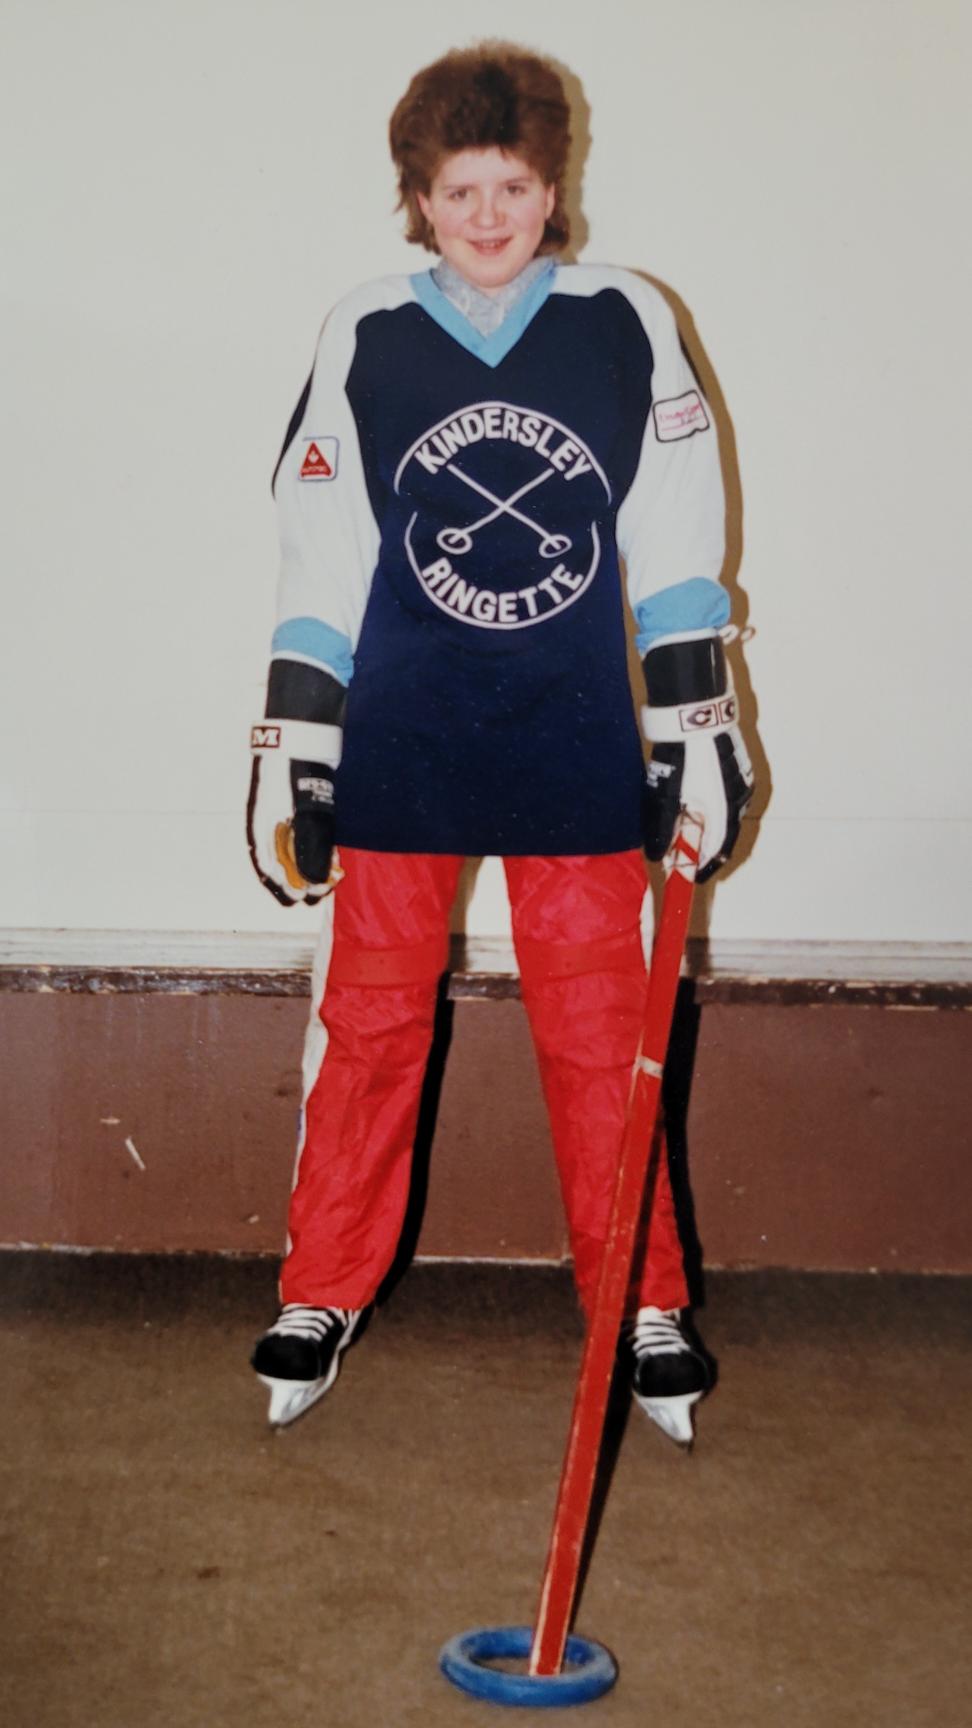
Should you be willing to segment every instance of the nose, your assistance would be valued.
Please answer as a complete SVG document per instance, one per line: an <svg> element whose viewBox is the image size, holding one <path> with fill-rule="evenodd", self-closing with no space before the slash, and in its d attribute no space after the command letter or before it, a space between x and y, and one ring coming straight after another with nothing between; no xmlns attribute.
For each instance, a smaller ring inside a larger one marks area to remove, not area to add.
<svg viewBox="0 0 972 1728"><path fill-rule="evenodd" d="M475 225L479 228L488 229L495 228L502 220L501 215L497 207L495 194L489 189L483 189L478 200L474 216Z"/></svg>

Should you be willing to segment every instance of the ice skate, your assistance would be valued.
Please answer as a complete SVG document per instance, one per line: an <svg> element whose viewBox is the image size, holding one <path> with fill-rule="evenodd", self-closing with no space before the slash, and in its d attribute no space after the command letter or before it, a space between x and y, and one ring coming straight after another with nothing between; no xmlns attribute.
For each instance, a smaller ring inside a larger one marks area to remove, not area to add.
<svg viewBox="0 0 972 1728"><path fill-rule="evenodd" d="M637 1403L668 1437L683 1447L691 1446L694 1436L692 1410L711 1385L711 1370L703 1354L686 1336L678 1309L663 1311L651 1305L639 1309L634 1319L626 1323L623 1335L631 1355L633 1394Z"/></svg>
<svg viewBox="0 0 972 1728"><path fill-rule="evenodd" d="M282 1427L296 1420L330 1389L337 1377L342 1352L352 1341L369 1310L347 1310L339 1308L318 1308L296 1304L286 1304L276 1322L258 1341L251 1359L251 1365L270 1392L269 1422L272 1427Z"/></svg>

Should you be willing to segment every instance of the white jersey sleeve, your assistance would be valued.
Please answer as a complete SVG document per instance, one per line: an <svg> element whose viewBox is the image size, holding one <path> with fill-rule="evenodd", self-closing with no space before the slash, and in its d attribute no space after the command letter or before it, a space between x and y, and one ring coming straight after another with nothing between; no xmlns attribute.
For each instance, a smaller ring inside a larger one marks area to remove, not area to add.
<svg viewBox="0 0 972 1728"><path fill-rule="evenodd" d="M380 535L367 490L358 427L345 389L355 354L358 322L367 312L398 304L412 293L406 278L386 278L353 292L336 306L323 326L310 379L293 418L274 479L281 557L272 655L318 665L347 686L353 673L353 658L378 556Z"/></svg>
<svg viewBox="0 0 972 1728"><path fill-rule="evenodd" d="M623 288L646 330L653 354L652 395L636 476L618 514L617 539L626 564L628 597L638 626L637 646L642 655L658 636L680 631L722 626L729 616L729 597L718 581L725 557L725 504L717 437L712 412L682 351L674 315L658 290L625 271Z"/></svg>

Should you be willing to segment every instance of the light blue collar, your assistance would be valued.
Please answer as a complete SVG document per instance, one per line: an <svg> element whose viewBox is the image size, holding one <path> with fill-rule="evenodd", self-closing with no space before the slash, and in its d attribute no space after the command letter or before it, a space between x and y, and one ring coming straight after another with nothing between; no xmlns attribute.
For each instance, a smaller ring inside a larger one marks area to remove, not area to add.
<svg viewBox="0 0 972 1728"><path fill-rule="evenodd" d="M547 258L533 258L510 280L489 294L464 277L444 256L432 270L432 278L436 285L482 336L491 335L505 320L512 309L549 265Z"/></svg>
<svg viewBox="0 0 972 1728"><path fill-rule="evenodd" d="M439 269L413 274L411 281L418 302L440 327L469 352L492 368L497 367L515 345L546 300L552 288L556 266L552 259L534 261L541 267L526 266L533 279L517 297L496 329L487 334L481 333L438 284L435 277Z"/></svg>

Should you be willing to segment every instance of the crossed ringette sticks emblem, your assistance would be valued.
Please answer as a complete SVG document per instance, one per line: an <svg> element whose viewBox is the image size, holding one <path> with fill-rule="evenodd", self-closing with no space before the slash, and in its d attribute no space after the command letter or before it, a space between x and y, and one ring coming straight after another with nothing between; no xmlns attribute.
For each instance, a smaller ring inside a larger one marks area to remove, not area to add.
<svg viewBox="0 0 972 1728"><path fill-rule="evenodd" d="M556 471L550 466L504 500L499 498L481 483L465 473L454 463L449 463L446 470L494 506L491 511L465 527L445 527L437 534L436 539L440 548L454 556L462 556L472 548L474 534L503 515L512 517L536 534L540 542L539 550L542 557L550 559L562 556L571 549L572 543L568 536L551 532L515 507L525 496L551 478Z"/></svg>

